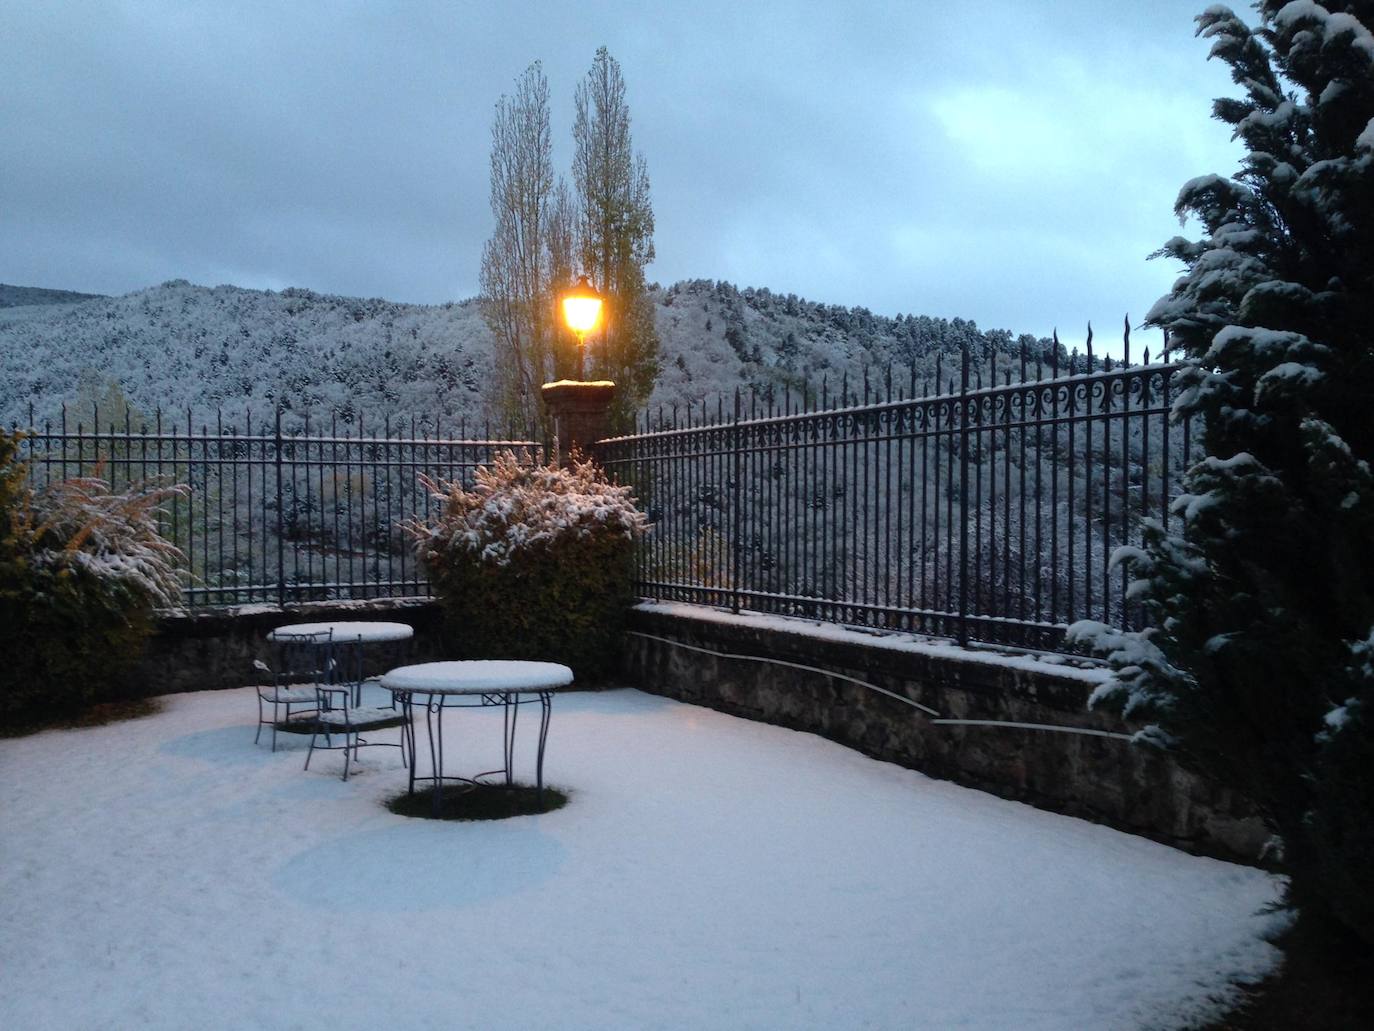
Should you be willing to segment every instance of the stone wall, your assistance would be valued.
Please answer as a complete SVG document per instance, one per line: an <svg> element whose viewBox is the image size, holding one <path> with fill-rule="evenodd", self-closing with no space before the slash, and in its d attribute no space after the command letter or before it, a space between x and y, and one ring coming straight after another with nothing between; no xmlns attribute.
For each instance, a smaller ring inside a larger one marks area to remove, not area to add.
<svg viewBox="0 0 1374 1031"><path fill-rule="evenodd" d="M255 682L252 662L255 657L270 661L271 647L265 638L269 631L286 623L352 619L402 622L415 627L416 635L411 641L370 646L364 650L368 676L402 664L446 658L441 638L442 614L430 599L377 599L369 601L304 603L281 606L262 604L163 615L160 619L157 632L133 674L136 692L147 695L240 687Z"/></svg>
<svg viewBox="0 0 1374 1031"><path fill-rule="evenodd" d="M1254 862L1268 835L1248 805L1228 791L1187 772L1164 755L1133 744L1124 737L1134 729L1109 714L1087 710L1087 699L1107 671L992 651L967 650L899 635L876 635L803 621L753 615L734 616L695 606L647 602L634 610L624 658L626 680L646 690L754 719L817 733L878 758L1039 807L1092 820L1192 851ZM822 670L868 682L864 687ZM994 723L947 723L940 720L990 721Z"/></svg>

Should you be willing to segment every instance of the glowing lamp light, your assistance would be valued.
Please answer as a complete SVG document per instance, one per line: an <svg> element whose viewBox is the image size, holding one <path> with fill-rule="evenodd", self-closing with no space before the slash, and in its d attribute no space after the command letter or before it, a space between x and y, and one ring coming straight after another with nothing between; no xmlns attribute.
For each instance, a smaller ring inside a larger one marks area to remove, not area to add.
<svg viewBox="0 0 1374 1031"><path fill-rule="evenodd" d="M562 302L565 319L570 329L579 336L579 342L596 324L602 305L601 295L595 290L585 275L579 278L578 283L565 293Z"/></svg>
<svg viewBox="0 0 1374 1031"><path fill-rule="evenodd" d="M595 327L602 307L602 298L584 274L576 284L564 294L562 301L564 317L569 327L577 336L579 342L577 368L578 379L583 380L583 345L586 333Z"/></svg>

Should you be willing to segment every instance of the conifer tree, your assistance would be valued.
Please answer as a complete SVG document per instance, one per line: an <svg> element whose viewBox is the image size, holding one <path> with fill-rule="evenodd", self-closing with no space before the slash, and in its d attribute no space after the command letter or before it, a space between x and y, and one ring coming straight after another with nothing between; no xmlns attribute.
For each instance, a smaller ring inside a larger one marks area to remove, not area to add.
<svg viewBox="0 0 1374 1031"><path fill-rule="evenodd" d="M653 320L653 305L647 294L643 267L654 259L654 220L649 194L649 179L644 158L633 152L624 83L618 62L601 46L584 81L578 85L575 96L573 175L580 217L579 250L584 272L589 273L605 298L593 367L619 385L612 420L614 428L625 428L634 411L647 399L657 374L658 339Z"/></svg>
<svg viewBox="0 0 1374 1031"><path fill-rule="evenodd" d="M1172 239L1160 252L1183 263L1186 271L1147 319L1166 330L1185 363L1173 414L1205 416L1206 457L1187 471L1170 530L1147 521L1143 547L1117 551L1134 576L1131 591L1151 616L1152 629L1128 634L1086 621L1070 633L1107 653L1118 677L1093 700L1151 722L1138 739L1174 751L1181 759L1250 797L1280 840L1291 905L1321 925L1342 926L1374 945L1374 602L1374 101L1374 2L1259 2L1255 29L1224 7L1209 7L1196 22L1245 96L1219 99L1212 110L1246 148L1234 177L1204 176L1184 184L1175 210L1202 223L1203 240Z"/></svg>

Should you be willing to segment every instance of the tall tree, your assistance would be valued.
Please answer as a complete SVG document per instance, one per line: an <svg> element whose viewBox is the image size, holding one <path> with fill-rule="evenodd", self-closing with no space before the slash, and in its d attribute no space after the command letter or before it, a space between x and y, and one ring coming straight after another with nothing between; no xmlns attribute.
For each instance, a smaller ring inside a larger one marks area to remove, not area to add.
<svg viewBox="0 0 1374 1031"><path fill-rule="evenodd" d="M1153 722L1140 736L1250 796L1280 839L1291 904L1315 923L1342 927L1374 945L1374 607L1374 132L1374 2L1261 2L1257 29L1221 5L1208 8L1196 22L1245 95L1216 100L1213 111L1245 146L1241 169L1234 177L1203 176L1183 186L1175 210L1200 220L1204 240L1172 239L1160 252L1184 263L1185 273L1147 318L1167 330L1186 359L1174 416L1204 415L1207 456L1188 471L1171 530L1149 521L1143 548L1117 551L1136 577L1130 592L1147 606L1153 628L1136 634L1080 622L1070 632L1107 652L1118 679L1096 699Z"/></svg>
<svg viewBox="0 0 1374 1031"><path fill-rule="evenodd" d="M496 228L484 248L481 269L481 313L496 338L494 372L499 409L508 422L527 433L547 429L538 387L551 373L549 286L549 265L546 236L551 193L553 189L548 83L539 62L533 63L517 81L513 96L503 95L497 103L492 129L490 200Z"/></svg>
<svg viewBox="0 0 1374 1031"><path fill-rule="evenodd" d="M654 257L654 218L650 201L648 169L642 156L633 152L625 87L618 62L601 46L575 96L573 177L579 211L579 254L584 269L605 296L600 347L592 351L600 372L620 385L612 426L624 427L649 394L657 374L658 339L642 270Z"/></svg>
<svg viewBox="0 0 1374 1031"><path fill-rule="evenodd" d="M560 380L576 376L578 340L566 325L559 307L559 297L577 281L579 257L577 247L578 223L576 205L565 181L560 177L551 202L547 224L546 241L549 269L552 340L553 375Z"/></svg>

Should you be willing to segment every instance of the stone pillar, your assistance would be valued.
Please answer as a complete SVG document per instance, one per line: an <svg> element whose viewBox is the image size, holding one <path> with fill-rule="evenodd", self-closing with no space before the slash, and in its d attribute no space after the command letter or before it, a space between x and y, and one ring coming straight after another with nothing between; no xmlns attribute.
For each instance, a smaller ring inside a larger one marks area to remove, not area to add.
<svg viewBox="0 0 1374 1031"><path fill-rule="evenodd" d="M560 465L567 465L574 450L590 456L592 445L608 435L609 409L616 385L609 381L582 382L565 380L542 385L541 391L544 403L553 421Z"/></svg>

